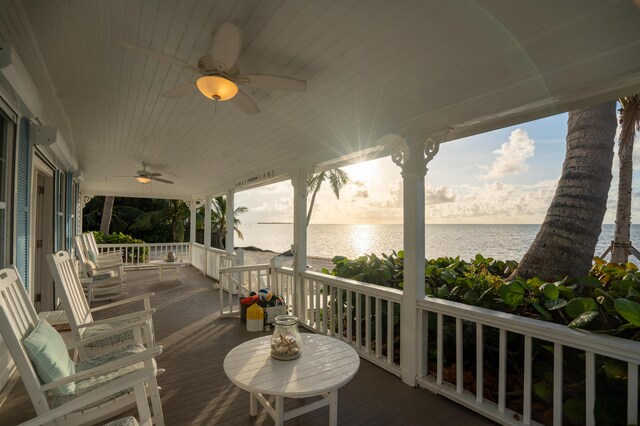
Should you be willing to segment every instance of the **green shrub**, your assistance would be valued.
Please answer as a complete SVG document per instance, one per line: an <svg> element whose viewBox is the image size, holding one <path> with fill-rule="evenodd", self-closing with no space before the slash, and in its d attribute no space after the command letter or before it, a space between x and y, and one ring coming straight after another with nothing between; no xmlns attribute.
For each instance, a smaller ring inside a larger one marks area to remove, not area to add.
<svg viewBox="0 0 640 426"><path fill-rule="evenodd" d="M99 231L93 231L97 244L143 244L146 242L120 232L111 233L106 235ZM123 256L126 256L125 262L129 263L144 263L149 257L149 247L145 247L141 250L127 250Z"/></svg>

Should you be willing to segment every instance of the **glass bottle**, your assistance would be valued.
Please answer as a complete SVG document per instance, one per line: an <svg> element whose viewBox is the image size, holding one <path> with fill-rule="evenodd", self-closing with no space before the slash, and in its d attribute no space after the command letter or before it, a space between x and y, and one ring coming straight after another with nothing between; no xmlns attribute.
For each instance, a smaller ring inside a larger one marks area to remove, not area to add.
<svg viewBox="0 0 640 426"><path fill-rule="evenodd" d="M274 323L274 331L271 340L271 356L276 359L283 360L291 360L300 356L302 349L302 340L298 328L298 317L290 315L280 315L275 318Z"/></svg>

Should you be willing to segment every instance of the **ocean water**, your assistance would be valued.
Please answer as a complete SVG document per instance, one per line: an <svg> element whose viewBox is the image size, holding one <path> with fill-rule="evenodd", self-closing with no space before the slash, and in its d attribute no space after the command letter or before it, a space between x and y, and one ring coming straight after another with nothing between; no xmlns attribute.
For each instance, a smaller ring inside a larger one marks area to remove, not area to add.
<svg viewBox="0 0 640 426"><path fill-rule="evenodd" d="M466 260L473 258L478 252L487 257L504 260L511 259L520 260L534 239L541 225L451 225L426 225L426 258L433 258L444 256L458 256ZM343 255L351 258L370 253L381 254L401 249L403 241L402 224L387 225L362 224L358 225L329 225L311 224L308 229L308 255L329 258L338 255ZM236 239L236 246L242 247L253 246L276 252L282 252L289 249L293 240L293 228L291 224L253 224L240 226L245 240ZM595 255L601 255L613 239L614 225L603 225ZM640 248L640 225L632 225L631 238L635 247Z"/></svg>

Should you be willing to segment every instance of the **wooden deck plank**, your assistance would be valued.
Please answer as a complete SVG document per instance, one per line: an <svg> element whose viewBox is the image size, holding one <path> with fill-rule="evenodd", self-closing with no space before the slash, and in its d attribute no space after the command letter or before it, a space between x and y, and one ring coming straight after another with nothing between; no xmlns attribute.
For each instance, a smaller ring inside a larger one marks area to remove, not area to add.
<svg viewBox="0 0 640 426"><path fill-rule="evenodd" d="M222 369L223 359L230 350L242 342L268 333L251 333L242 328L238 319L220 319L218 313L218 291L212 291L212 281L190 266L182 269L182 281L167 279L160 283L157 271L127 271L127 283L129 295L156 292L151 302L157 310L153 317L158 344L164 345L164 352L157 360L159 366L167 371L158 378L166 424L174 425L271 425L274 421L260 408L256 418L250 418L248 408L248 393L239 389L228 380ZM395 376L362 359L361 366L354 379L339 391L339 423L347 425L443 425L447 424L488 425L492 422L448 400L421 389L407 387ZM19 380L0 409L0 424L9 426L18 424L36 415L22 384ZM286 425L328 425L328 406L287 422ZM291 399L286 401L287 409L300 406L304 401ZM120 308L112 312L126 313L128 308Z"/></svg>

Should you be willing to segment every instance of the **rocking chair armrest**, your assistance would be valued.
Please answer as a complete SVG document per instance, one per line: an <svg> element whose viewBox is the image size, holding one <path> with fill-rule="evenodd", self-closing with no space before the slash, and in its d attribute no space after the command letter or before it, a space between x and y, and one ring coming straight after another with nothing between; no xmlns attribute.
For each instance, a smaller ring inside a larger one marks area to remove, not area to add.
<svg viewBox="0 0 640 426"><path fill-rule="evenodd" d="M125 322L131 320L140 319L145 317L149 317L157 311L153 308L151 309L145 310L131 313L114 317L98 320L87 323L80 324L76 327L81 328L86 328L99 325L116 323L119 322Z"/></svg>
<svg viewBox="0 0 640 426"><path fill-rule="evenodd" d="M154 292L144 294L140 295L131 297L114 302L104 305L90 309L91 313L107 309L114 307L120 306L137 301L141 300L150 299L150 297L154 296Z"/></svg>
<svg viewBox="0 0 640 426"><path fill-rule="evenodd" d="M138 370L99 388L95 389L68 402L35 417L19 425L20 426L41 426L49 423L64 416L105 398L117 391L121 389L126 389L145 382L154 377L156 373L153 368L144 368Z"/></svg>
<svg viewBox="0 0 640 426"><path fill-rule="evenodd" d="M123 264L121 259L120 261L116 259L112 260L113 259L98 259L98 264L95 266L98 268L115 268L120 266L124 266L124 262Z"/></svg>
<svg viewBox="0 0 640 426"><path fill-rule="evenodd" d="M84 338L71 344L66 347L69 349L75 349L77 348L113 335L122 333L123 331L133 330L137 328L141 328L147 324L148 324L148 321L144 319L139 319L141 320L134 321L105 331L97 334L90 337Z"/></svg>
<svg viewBox="0 0 640 426"><path fill-rule="evenodd" d="M122 274L123 270L123 264L101 264L92 269L94 270L92 271L99 272L112 270L115 271L118 275Z"/></svg>
<svg viewBox="0 0 640 426"><path fill-rule="evenodd" d="M90 377L102 375L122 368L155 358L162 353L162 347L152 347L142 352L136 353L90 369L50 382L41 386L41 391L47 391L60 386Z"/></svg>

